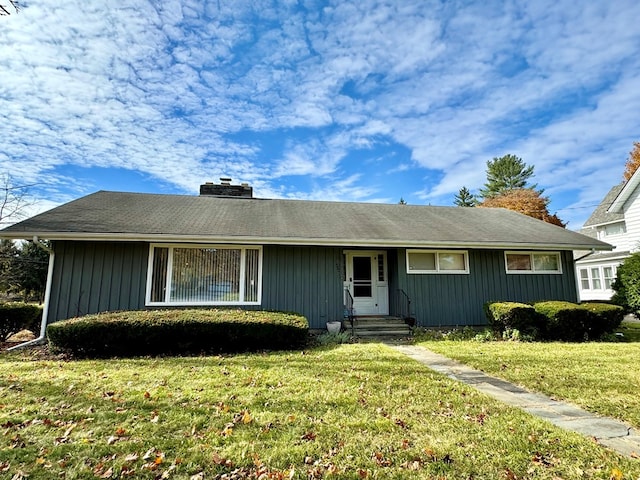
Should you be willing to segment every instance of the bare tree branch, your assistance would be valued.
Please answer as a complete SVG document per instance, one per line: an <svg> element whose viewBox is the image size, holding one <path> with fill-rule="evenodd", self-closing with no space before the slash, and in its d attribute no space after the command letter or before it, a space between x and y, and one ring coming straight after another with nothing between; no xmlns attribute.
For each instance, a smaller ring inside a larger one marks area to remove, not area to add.
<svg viewBox="0 0 640 480"><path fill-rule="evenodd" d="M0 16L8 16L14 13L18 13L22 8L19 2L15 0L8 0L8 4L4 0L0 0L3 3L0 3Z"/></svg>
<svg viewBox="0 0 640 480"><path fill-rule="evenodd" d="M9 173L0 174L0 225L7 223L12 223L25 217L26 215L25 210L36 203L29 195L28 188L34 185L14 185L12 177Z"/></svg>

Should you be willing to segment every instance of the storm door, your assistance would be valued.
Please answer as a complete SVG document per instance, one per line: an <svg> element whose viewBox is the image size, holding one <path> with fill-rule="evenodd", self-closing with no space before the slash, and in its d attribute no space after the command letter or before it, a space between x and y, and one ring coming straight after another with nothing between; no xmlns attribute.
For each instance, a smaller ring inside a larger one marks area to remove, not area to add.
<svg viewBox="0 0 640 480"><path fill-rule="evenodd" d="M345 287L352 294L355 315L388 315L388 287L387 274L386 251L345 251L346 263L346 276Z"/></svg>

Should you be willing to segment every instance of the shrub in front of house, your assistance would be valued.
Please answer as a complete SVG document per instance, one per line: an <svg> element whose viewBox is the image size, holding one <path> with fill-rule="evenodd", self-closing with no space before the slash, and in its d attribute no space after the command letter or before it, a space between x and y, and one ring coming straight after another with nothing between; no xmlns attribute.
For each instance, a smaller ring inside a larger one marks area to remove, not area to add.
<svg viewBox="0 0 640 480"><path fill-rule="evenodd" d="M535 303L534 307L537 312L545 316L547 320L544 337L548 340L573 341L572 342L586 340L586 322L584 317L590 314L575 303L564 301L545 301Z"/></svg>
<svg viewBox="0 0 640 480"><path fill-rule="evenodd" d="M493 330L501 335L506 331L512 331L516 330L527 337L535 339L541 338L545 330L546 322L546 317L538 312L532 305L515 302L486 302L484 306L485 315L490 326Z"/></svg>
<svg viewBox="0 0 640 480"><path fill-rule="evenodd" d="M591 314L588 318L591 322L587 325L589 338L596 339L601 337L606 334L611 333L621 325L624 317L624 308L620 306L599 302L587 302L580 304L580 308L587 310Z"/></svg>
<svg viewBox="0 0 640 480"><path fill-rule="evenodd" d="M8 303L0 303L0 341L4 341L8 335L26 329L38 334L40 330L40 324L42 317L42 308L36 305L18 302L10 302Z"/></svg>
<svg viewBox="0 0 640 480"><path fill-rule="evenodd" d="M579 305L570 302L560 301L547 301L534 303L535 310L547 317L547 326L545 338L549 340L574 341L596 340L613 331L621 324L624 313L624 309L618 306L602 303L586 303Z"/></svg>
<svg viewBox="0 0 640 480"><path fill-rule="evenodd" d="M617 267L616 272L616 278L613 283L612 287L614 294L612 298L612 302L625 308L627 312L632 313L638 317L640 314L640 252L635 252L630 257L626 258L622 264Z"/></svg>
<svg viewBox="0 0 640 480"><path fill-rule="evenodd" d="M221 309L169 310L129 311L97 314L60 321L47 326L47 336L53 351L64 351L76 356L94 357L177 354L192 354L291 349L300 347L306 343L308 334L308 322L305 317L294 313Z"/></svg>

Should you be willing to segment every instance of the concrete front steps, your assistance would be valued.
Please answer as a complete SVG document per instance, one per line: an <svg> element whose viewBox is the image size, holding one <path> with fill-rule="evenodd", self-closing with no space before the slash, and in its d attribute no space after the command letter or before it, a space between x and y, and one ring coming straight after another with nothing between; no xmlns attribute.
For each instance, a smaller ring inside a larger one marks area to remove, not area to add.
<svg viewBox="0 0 640 480"><path fill-rule="evenodd" d="M358 316L354 318L353 335L363 339L402 338L411 336L411 328L406 324L402 318L390 316ZM344 321L345 330L350 331L351 327L350 321Z"/></svg>

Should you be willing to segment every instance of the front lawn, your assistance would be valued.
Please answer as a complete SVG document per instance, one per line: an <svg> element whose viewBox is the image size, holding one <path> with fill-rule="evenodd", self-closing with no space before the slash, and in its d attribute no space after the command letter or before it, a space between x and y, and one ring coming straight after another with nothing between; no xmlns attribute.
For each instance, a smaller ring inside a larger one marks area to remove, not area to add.
<svg viewBox="0 0 640 480"><path fill-rule="evenodd" d="M182 358L117 359L96 361L28 360L25 354L0 354L0 477L37 479L66 478L185 478L189 479L234 478L297 479L332 478L366 479L465 478L484 479L515 478L563 479L640 477L640 463L631 459L624 459L577 434L566 432L440 375L383 345L357 344L299 352Z"/></svg>
<svg viewBox="0 0 640 480"><path fill-rule="evenodd" d="M640 372L638 365L640 357L640 343L526 343L516 342L431 341L419 343L420 345L490 374L510 381L532 390L544 393L554 398L571 402L592 412L626 421L636 428L640 428Z"/></svg>

